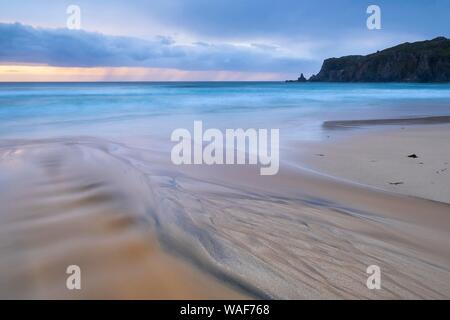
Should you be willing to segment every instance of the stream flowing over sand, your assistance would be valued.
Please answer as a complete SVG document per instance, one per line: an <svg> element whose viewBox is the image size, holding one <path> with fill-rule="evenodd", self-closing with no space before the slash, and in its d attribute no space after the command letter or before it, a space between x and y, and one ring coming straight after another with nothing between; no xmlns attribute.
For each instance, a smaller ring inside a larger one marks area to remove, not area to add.
<svg viewBox="0 0 450 320"><path fill-rule="evenodd" d="M277 176L260 176L256 166L173 166L165 149L143 149L99 138L81 138L2 140L0 147L0 298L12 298L302 298L450 298L450 204L389 193L322 176L283 161ZM66 266L79 264L83 277L83 291L72 292L65 288ZM370 265L379 265L382 273L382 290L368 290L366 268Z"/></svg>

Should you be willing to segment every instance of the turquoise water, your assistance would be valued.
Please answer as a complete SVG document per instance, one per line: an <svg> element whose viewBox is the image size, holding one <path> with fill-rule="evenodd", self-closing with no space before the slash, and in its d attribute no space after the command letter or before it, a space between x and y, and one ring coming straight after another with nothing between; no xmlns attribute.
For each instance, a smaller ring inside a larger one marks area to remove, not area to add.
<svg viewBox="0 0 450 320"><path fill-rule="evenodd" d="M450 114L450 84L444 84L318 84L289 84L278 82L225 83L180 82L173 83L0 83L0 138L46 138L74 136L98 136L112 138L143 136L169 137L171 131L179 127L191 128L193 120L203 120L205 126L223 128L281 128L284 135L307 139L319 139L322 133L321 123L326 120L407 117Z"/></svg>

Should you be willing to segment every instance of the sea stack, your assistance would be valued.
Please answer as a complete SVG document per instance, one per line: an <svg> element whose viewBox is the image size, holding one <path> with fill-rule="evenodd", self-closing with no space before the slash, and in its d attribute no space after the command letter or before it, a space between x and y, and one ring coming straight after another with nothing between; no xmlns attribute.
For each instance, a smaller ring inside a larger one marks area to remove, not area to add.
<svg viewBox="0 0 450 320"><path fill-rule="evenodd" d="M297 80L287 80L284 82L305 82L309 81L305 78L303 73L301 73L300 78L299 76Z"/></svg>
<svg viewBox="0 0 450 320"><path fill-rule="evenodd" d="M306 82L307 80L304 76L302 72L300 76L297 80L299 82Z"/></svg>

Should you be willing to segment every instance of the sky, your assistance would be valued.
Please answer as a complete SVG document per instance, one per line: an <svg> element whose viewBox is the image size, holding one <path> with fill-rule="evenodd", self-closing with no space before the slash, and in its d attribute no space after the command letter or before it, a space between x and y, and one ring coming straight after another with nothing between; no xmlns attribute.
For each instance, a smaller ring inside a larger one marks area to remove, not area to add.
<svg viewBox="0 0 450 320"><path fill-rule="evenodd" d="M301 72L308 76L319 72L323 59L353 54L366 54L401 43L430 39L440 36L450 37L450 0L309 0L141 0L126 1L120 0L0 0L0 81L234 81L265 81L297 78ZM381 30L369 30L365 23L370 14L366 12L369 5L378 5L381 11ZM80 9L80 30L70 30L67 27L69 5L77 5Z"/></svg>

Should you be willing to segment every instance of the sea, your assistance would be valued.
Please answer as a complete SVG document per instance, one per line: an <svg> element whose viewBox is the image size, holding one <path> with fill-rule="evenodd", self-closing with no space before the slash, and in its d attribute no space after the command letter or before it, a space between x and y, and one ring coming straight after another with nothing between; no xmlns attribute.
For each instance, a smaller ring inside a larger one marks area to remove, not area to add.
<svg viewBox="0 0 450 320"><path fill-rule="evenodd" d="M306 140L321 140L327 134L322 126L324 121L335 120L375 119L448 115L450 110L450 84L385 84L294 83L274 82L135 82L101 83L0 83L0 139L34 139L81 136L91 136L112 139L145 139L149 137L168 140L172 131L178 128L192 129L194 120L203 120L204 127L221 129L232 128L279 128L282 142L293 139Z"/></svg>

